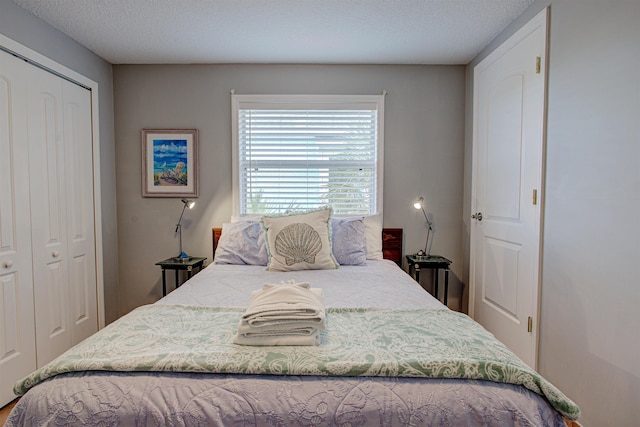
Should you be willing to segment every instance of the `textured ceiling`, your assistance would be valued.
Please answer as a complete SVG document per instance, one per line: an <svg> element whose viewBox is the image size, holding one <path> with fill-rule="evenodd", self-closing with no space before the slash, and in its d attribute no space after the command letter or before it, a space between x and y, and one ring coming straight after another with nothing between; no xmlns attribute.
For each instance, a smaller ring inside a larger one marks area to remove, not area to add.
<svg viewBox="0 0 640 427"><path fill-rule="evenodd" d="M181 63L298 63L371 64L466 64L535 0L45 0L12 0L17 4L77 41L108 61L115 64Z"/></svg>

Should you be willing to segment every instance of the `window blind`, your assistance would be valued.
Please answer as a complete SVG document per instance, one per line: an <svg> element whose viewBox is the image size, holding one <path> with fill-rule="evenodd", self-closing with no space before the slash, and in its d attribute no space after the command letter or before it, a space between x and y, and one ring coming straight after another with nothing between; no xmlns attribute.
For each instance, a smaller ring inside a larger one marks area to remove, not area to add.
<svg viewBox="0 0 640 427"><path fill-rule="evenodd" d="M315 109L239 108L238 113L239 187L240 214L270 214L302 210L327 205L332 206L335 215L366 214L376 213L377 135L378 112L374 109Z"/></svg>

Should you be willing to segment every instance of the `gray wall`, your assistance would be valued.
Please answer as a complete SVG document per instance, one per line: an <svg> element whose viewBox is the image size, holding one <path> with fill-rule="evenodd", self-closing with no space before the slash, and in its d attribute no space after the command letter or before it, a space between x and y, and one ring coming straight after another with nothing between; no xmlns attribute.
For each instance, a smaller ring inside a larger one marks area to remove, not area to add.
<svg viewBox="0 0 640 427"><path fill-rule="evenodd" d="M546 194L545 198L539 371L579 404L583 411L582 423L586 426L629 426L638 424L637 406L640 401L640 338L637 315L640 304L640 228L637 221L640 216L640 50L640 2L633 0L549 0L536 2L467 68L467 117L464 194L464 258L468 258L471 161L471 111L473 88L472 67L525 22L547 5L551 5L549 56Z"/></svg>
<svg viewBox="0 0 640 427"><path fill-rule="evenodd" d="M105 305L105 319L108 324L118 318L118 293L117 274L118 270L117 253L116 206L115 187L115 164L112 72L111 65L68 37L8 0L0 0L0 33L25 46L97 82L99 95L100 151L102 223Z"/></svg>
<svg viewBox="0 0 640 427"><path fill-rule="evenodd" d="M337 66L303 65L115 65L114 70L119 248L121 315L142 304L154 302L161 297L161 275L154 263L178 253L178 241L173 232L182 207L179 199L145 198L141 197L141 152L140 131L144 128L198 128L200 137L199 156L200 195L195 208L184 215L183 242L187 253L212 258L211 228L229 220L231 213L231 135L230 90L243 94L271 93L276 94L378 94L386 89L385 125L384 226L405 228L405 253L414 253L425 244L426 231L423 214L412 207L413 200L422 195L435 222L433 251L453 259L453 277L461 263L462 170L464 151L464 104L465 68L461 66ZM461 286L454 276L450 293L450 306L457 308ZM173 287L173 275L171 271L167 280Z"/></svg>

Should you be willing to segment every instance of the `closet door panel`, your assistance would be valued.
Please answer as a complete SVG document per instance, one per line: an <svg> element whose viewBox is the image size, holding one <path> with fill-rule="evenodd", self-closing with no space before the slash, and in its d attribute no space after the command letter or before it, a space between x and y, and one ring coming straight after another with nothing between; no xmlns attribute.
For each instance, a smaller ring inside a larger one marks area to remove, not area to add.
<svg viewBox="0 0 640 427"><path fill-rule="evenodd" d="M68 315L69 311L68 263L66 203L65 154L63 136L63 117L62 80L54 75L34 67L29 67L30 78L28 103L29 113L29 143L31 184L30 188L32 232L34 288L35 301L37 364L41 366L49 362L71 346L72 338Z"/></svg>
<svg viewBox="0 0 640 427"><path fill-rule="evenodd" d="M0 407L13 400L12 384L32 371L36 368L36 360L33 297L32 257L29 204L29 173L27 135L27 104L26 100L27 86L24 74L26 63L8 54L0 51L0 375L3 385L0 389Z"/></svg>
<svg viewBox="0 0 640 427"><path fill-rule="evenodd" d="M93 183L92 148L91 113L91 91L71 83L63 82L64 112L65 167L67 187L66 203L67 211L67 226L69 257L69 279L71 328L73 345L96 332L98 328L97 295L94 224Z"/></svg>

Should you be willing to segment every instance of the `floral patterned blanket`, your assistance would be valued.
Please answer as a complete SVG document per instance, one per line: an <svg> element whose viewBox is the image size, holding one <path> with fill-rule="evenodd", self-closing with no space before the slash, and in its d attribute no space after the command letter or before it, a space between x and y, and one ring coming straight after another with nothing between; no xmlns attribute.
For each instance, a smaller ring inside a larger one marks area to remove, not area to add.
<svg viewBox="0 0 640 427"><path fill-rule="evenodd" d="M322 333L320 346L257 347L234 345L232 341L244 309L161 305L157 304L140 307L106 327L16 384L14 390L19 396L43 380L62 373L77 371L140 371L205 372L251 374L336 376L373 376L477 379L521 385L545 398L564 416L572 420L578 419L581 410L554 386L525 364L491 334L464 314L444 309L327 309L327 329Z"/></svg>

